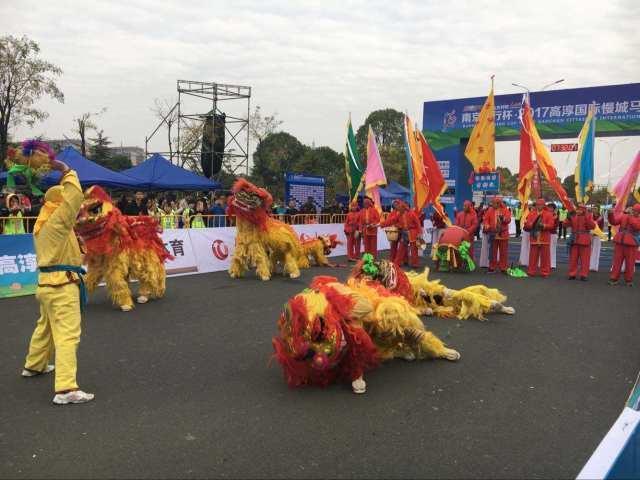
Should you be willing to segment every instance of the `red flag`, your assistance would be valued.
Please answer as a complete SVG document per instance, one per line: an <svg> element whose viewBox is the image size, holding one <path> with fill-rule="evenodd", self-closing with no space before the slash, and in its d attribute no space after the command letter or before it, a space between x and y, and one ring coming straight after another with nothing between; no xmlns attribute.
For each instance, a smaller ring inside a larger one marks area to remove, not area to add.
<svg viewBox="0 0 640 480"><path fill-rule="evenodd" d="M422 132L418 132L422 155L423 171L423 179L427 181L428 189L425 205L419 207L421 209L428 204L432 203L434 208L449 225L450 223L445 215L444 209L440 201L440 196L447 190L447 185L438 165L437 161Z"/></svg>

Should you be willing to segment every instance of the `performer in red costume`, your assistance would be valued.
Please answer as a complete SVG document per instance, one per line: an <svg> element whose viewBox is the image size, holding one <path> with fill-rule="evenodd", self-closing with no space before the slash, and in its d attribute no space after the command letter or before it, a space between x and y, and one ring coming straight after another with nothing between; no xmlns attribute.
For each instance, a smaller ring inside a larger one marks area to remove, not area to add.
<svg viewBox="0 0 640 480"><path fill-rule="evenodd" d="M508 266L508 251L509 227L511 220L511 213L502 200L501 196L495 196L492 201L491 205L485 212L483 216L483 232L489 237L490 259L488 272L493 273L498 266L502 272L505 274Z"/></svg>
<svg viewBox="0 0 640 480"><path fill-rule="evenodd" d="M348 261L357 261L360 259L361 243L361 236L359 228L359 216L360 218L359 208L357 202L352 202L349 208L349 212L346 217L344 225L344 230L347 240L347 251Z"/></svg>
<svg viewBox="0 0 640 480"><path fill-rule="evenodd" d="M360 231L362 235L364 244L364 251L374 256L374 258L377 257L377 232L380 221L380 217L379 213L374 206L374 202L371 197L365 196L363 204L364 208L360 212L359 222L360 226Z"/></svg>
<svg viewBox="0 0 640 480"><path fill-rule="evenodd" d="M586 281L589 270L591 247L591 230L595 228L596 224L593 219L591 214L586 211L586 207L582 204L579 204L575 213L571 212L568 218L563 222L565 226L571 228L572 233L569 264L569 279L574 280L578 272L578 258L580 261L580 280Z"/></svg>
<svg viewBox="0 0 640 480"><path fill-rule="evenodd" d="M431 216L432 226L432 256L434 252L434 246L438 244L441 236L444 231L447 227L447 224L444 217L439 214L435 209Z"/></svg>
<svg viewBox="0 0 640 480"><path fill-rule="evenodd" d="M417 245L417 239L421 231L420 221L416 213L404 202L399 199L397 207L399 214L396 224L399 230L399 237L397 254L394 260L396 264L401 265L408 254L410 266L415 268L419 266L418 250Z"/></svg>
<svg viewBox="0 0 640 480"><path fill-rule="evenodd" d="M624 277L627 286L633 286L633 277L635 269L635 262L640 239L640 204L635 204L630 213L616 214L610 210L608 217L610 225L619 226L618 232L614 238L614 249L613 264L610 276L609 285L617 285L619 278L623 262L624 260L625 268Z"/></svg>
<svg viewBox="0 0 640 480"><path fill-rule="evenodd" d="M397 228L397 221L399 217L398 204L398 200L394 200L392 203L392 210L386 218L380 225L384 228L389 227L393 227ZM396 256L398 247L398 240L393 241L389 241L390 246L389 259L391 261L395 261Z"/></svg>
<svg viewBox="0 0 640 480"><path fill-rule="evenodd" d="M551 239L550 237L551 233L556 227L556 221L553 212L546 205L544 199L541 198L536 201L535 208L528 215L525 221L524 230L530 234L530 246L528 268L527 274L530 276L536 276L539 267L542 277L546 278L550 274L551 268L550 243Z"/></svg>
<svg viewBox="0 0 640 480"><path fill-rule="evenodd" d="M474 257L473 241L479 224L477 214L471 201L466 200L463 205L463 210L456 215L455 221L455 225L464 228L468 233L470 246L469 253L472 258Z"/></svg>

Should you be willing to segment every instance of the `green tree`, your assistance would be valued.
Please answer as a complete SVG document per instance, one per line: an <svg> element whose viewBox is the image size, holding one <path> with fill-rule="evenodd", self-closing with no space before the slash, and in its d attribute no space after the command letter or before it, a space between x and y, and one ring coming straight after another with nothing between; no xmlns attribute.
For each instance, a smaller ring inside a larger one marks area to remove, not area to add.
<svg viewBox="0 0 640 480"><path fill-rule="evenodd" d="M294 168L298 163L304 154L306 147L297 138L286 132L278 132L266 136L259 144L253 156L253 165L251 178L258 184L269 188L270 192L274 195L282 198L284 194L284 176L286 172L295 171Z"/></svg>
<svg viewBox="0 0 640 480"><path fill-rule="evenodd" d="M92 130L97 130L97 125L91 120L107 111L106 107L103 107L99 112L87 112L74 119L75 126L73 130L73 133L78 135L80 139L80 151L82 155L86 157L87 155L86 143L87 133Z"/></svg>
<svg viewBox="0 0 640 480"><path fill-rule="evenodd" d="M61 75L62 71L58 66L39 58L40 48L36 42L25 36L17 38L10 35L0 37L0 161L6 157L9 128L24 123L32 125L47 118L48 113L42 110L34 108L34 104L43 96L47 96L64 103L64 95L55 82L55 78Z"/></svg>
<svg viewBox="0 0 640 480"><path fill-rule="evenodd" d="M517 193L518 177L511 172L509 168L503 167L497 167L496 170L500 173L501 179L500 189L500 193L504 195L516 195Z"/></svg>
<svg viewBox="0 0 640 480"><path fill-rule="evenodd" d="M299 160L294 166L294 172L305 173L303 174L322 176L326 178L326 198L330 199L335 197L335 193L347 191L346 177L344 171L344 155L335 151L329 147L324 146L315 148L305 147L305 151Z"/></svg>
<svg viewBox="0 0 640 480"><path fill-rule="evenodd" d="M565 177L563 181L562 180L562 185L565 190L570 198L574 198L575 196L575 180L574 175L570 175L566 177Z"/></svg>
<svg viewBox="0 0 640 480"><path fill-rule="evenodd" d="M365 120L364 124L357 129L356 139L361 156L366 161L366 149L369 126L371 126L374 133L388 182L395 181L404 185L408 185L408 168L405 151L404 140L404 114L394 109L382 109L370 113Z"/></svg>
<svg viewBox="0 0 640 480"><path fill-rule="evenodd" d="M108 168L108 164L110 163L111 155L110 151L109 146L112 142L103 134L103 130L99 130L95 138L90 138L91 143L90 150L90 159L95 162L99 164Z"/></svg>
<svg viewBox="0 0 640 480"><path fill-rule="evenodd" d="M111 155L107 162L104 166L112 170L116 171L120 171L125 170L132 167L132 164L129 156L122 154Z"/></svg>

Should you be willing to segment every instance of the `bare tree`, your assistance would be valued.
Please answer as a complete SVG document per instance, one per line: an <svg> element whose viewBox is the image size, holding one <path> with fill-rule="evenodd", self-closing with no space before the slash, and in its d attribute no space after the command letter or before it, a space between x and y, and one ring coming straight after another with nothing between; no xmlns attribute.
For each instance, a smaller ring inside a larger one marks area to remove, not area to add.
<svg viewBox="0 0 640 480"><path fill-rule="evenodd" d="M18 125L23 122L31 126L47 118L48 112L34 108L34 104L43 96L48 96L62 103L64 102L64 95L55 82L55 77L60 76L63 71L57 66L39 58L40 48L36 42L25 36L17 38L10 35L0 37L0 160L6 157L9 127Z"/></svg>
<svg viewBox="0 0 640 480"><path fill-rule="evenodd" d="M276 132L278 128L283 122L276 118L277 113L265 116L262 114L260 106L256 106L254 111L249 118L249 133L252 138L257 141L258 147L266 137Z"/></svg>
<svg viewBox="0 0 640 480"><path fill-rule="evenodd" d="M167 126L167 138L169 150L170 161L173 162L173 142L175 139L172 135L172 128L179 121L177 103L174 99L160 99L156 98L154 101L154 105L151 109L157 118Z"/></svg>
<svg viewBox="0 0 640 480"><path fill-rule="evenodd" d="M201 145L204 126L204 122L195 120L185 120L181 126L180 151L180 167L186 167L202 175L202 169L200 163L200 157L199 153L201 149Z"/></svg>
<svg viewBox="0 0 640 480"><path fill-rule="evenodd" d="M107 108L103 107L100 111L96 112L90 112L84 113L79 117L73 119L76 125L73 132L79 136L81 144L80 143L81 152L82 156L87 157L86 146L86 136L89 131L93 130L97 130L97 126L92 119L106 112Z"/></svg>

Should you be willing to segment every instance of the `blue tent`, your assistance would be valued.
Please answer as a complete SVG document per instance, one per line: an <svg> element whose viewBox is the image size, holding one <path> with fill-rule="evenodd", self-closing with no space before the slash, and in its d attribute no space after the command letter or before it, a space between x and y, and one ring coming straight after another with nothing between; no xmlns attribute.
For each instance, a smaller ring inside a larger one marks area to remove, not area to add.
<svg viewBox="0 0 640 480"><path fill-rule="evenodd" d="M409 189L394 181L391 181L385 189L389 192L400 196L404 201L408 201L410 196L410 191Z"/></svg>
<svg viewBox="0 0 640 480"><path fill-rule="evenodd" d="M124 171L122 173L140 182L143 186L142 188L150 190L213 190L221 188L221 184L205 177L184 169L173 164L159 154L155 154L137 166Z"/></svg>
<svg viewBox="0 0 640 480"><path fill-rule="evenodd" d="M379 188L380 198L382 206L388 206L392 204L393 200L398 199L402 199L402 196L390 192L386 189L382 188ZM336 194L336 201L340 203L346 204L350 201L347 194ZM364 192L359 192L359 198L361 199L365 196Z"/></svg>
<svg viewBox="0 0 640 480"><path fill-rule="evenodd" d="M59 160L65 163L78 174L80 182L83 187L94 185L98 185L111 188L134 189L142 188L140 182L137 180L121 173L115 172L85 158L74 147L68 146L55 157ZM60 179L60 172L54 171L42 177L41 185L48 187L58 184Z"/></svg>

